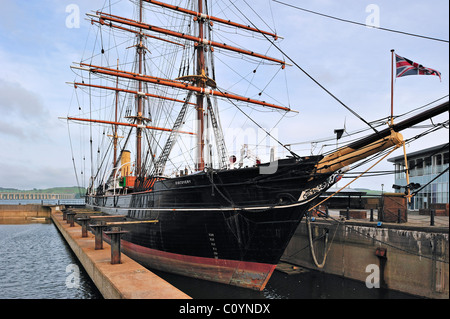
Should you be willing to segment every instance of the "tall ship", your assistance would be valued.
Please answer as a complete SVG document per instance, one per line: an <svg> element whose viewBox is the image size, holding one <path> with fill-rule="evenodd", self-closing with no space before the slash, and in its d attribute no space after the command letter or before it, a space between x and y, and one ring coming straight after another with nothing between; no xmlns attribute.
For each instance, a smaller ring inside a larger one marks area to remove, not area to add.
<svg viewBox="0 0 450 319"><path fill-rule="evenodd" d="M129 11L106 6L101 10L86 14L97 32L90 37L97 43L89 56L71 66L76 75L73 98L78 104L78 113L67 116L68 122L81 124L85 144L71 147L83 149L89 154L74 168L84 176L90 176L86 196L86 207L112 215L124 215L129 223L123 224L122 248L124 253L149 268L222 283L259 290L264 288L301 220L319 196L339 180L351 164L405 144L400 131L448 110L448 101L402 122L391 125L325 154L300 156L279 141L273 132L259 124L253 110L263 110L262 116L283 118L285 114L296 112L286 103L277 103L281 98L277 92L271 95L265 90L273 78L263 68L284 72L288 63L283 58L266 55L267 45L259 54L256 48L242 48L233 39L242 36L247 44L264 40L271 48L280 37L272 31L264 31L252 23L239 23L222 16L231 5L224 5L214 10L209 0L166 1L134 0L126 3L135 8ZM246 125L254 126L259 138L270 140L263 153L258 153L245 142L232 152L226 146L250 131L222 127L223 113L231 123L235 115L244 117ZM215 71L225 71L230 64L250 63L255 71L249 76L260 76L264 80L255 84L247 82L240 71L226 71L224 77ZM263 87L259 94L245 95L251 86ZM240 86L230 86L229 77L243 79ZM281 147L285 156L277 156ZM221 33L228 34L227 43ZM91 169L85 167L90 160ZM233 11L241 13L237 6Z"/></svg>

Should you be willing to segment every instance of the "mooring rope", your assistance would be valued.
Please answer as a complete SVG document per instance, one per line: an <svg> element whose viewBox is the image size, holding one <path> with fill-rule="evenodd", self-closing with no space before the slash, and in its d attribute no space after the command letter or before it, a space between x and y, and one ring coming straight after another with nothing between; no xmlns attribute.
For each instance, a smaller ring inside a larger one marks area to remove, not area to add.
<svg viewBox="0 0 450 319"><path fill-rule="evenodd" d="M310 216L307 216L306 221L307 226L308 230L309 244L312 257L315 265L319 268L324 268L328 254L331 248L331 244L328 248L328 234L325 235L325 251L323 259L321 263L319 263L316 256L312 238L312 234L310 222ZM393 152L401 146L396 145L393 149L381 158L374 164L365 171L351 181L343 187L320 202L309 209L308 212L311 212L313 209L329 199L337 194L347 187L363 175L374 167L388 156ZM336 234L338 228L337 226L334 234L333 239ZM401 144L404 145L404 142ZM333 242L332 239L331 243Z"/></svg>

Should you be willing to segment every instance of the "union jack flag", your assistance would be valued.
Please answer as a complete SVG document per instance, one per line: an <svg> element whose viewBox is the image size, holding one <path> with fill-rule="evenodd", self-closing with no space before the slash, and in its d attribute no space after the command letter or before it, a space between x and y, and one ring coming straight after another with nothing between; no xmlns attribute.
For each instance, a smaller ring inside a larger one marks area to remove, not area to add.
<svg viewBox="0 0 450 319"><path fill-rule="evenodd" d="M441 78L441 74L440 72L430 68L425 67L421 65L406 58L400 56L396 54L396 77L400 77L410 75L434 75L439 76L440 80Z"/></svg>

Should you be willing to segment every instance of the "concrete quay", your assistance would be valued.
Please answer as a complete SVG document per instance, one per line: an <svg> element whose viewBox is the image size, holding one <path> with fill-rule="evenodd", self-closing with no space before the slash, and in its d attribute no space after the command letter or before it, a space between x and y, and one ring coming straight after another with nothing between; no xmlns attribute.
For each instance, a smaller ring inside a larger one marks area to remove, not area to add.
<svg viewBox="0 0 450 319"><path fill-rule="evenodd" d="M378 223L376 213L372 222L369 218L357 219L347 219L337 210L329 210L329 218L317 217L310 223L311 235L305 220L300 224L285 251L282 257L282 261L297 266L313 269L363 282L369 283L368 289L377 284L376 288L380 287L399 291L426 298L441 299L449 299L449 216L435 216L435 226L430 226L430 217L412 213L408 213L408 221L404 223Z"/></svg>
<svg viewBox="0 0 450 319"><path fill-rule="evenodd" d="M111 246L107 243L103 241L103 249L95 249L95 237L92 233L88 232L86 237L83 237L82 231L82 227L76 223L73 223L73 227L64 219L62 211L53 211L50 217L65 239L90 277L105 299L192 299L190 297L133 260L125 255L121 255L120 264L111 264Z"/></svg>
<svg viewBox="0 0 450 319"><path fill-rule="evenodd" d="M5 220L10 219L21 219L42 218L49 218L52 210L60 209L58 206L44 205L36 204L34 205L0 205L0 220L5 219Z"/></svg>

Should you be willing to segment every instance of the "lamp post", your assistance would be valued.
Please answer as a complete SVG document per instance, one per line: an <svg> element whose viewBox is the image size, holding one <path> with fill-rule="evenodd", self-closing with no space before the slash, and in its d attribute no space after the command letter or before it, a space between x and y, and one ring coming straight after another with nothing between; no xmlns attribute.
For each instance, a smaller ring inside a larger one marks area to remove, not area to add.
<svg viewBox="0 0 450 319"><path fill-rule="evenodd" d="M383 220L384 210L384 184L381 184L382 191L381 194L381 219L380 216L380 212L378 212L378 217L379 221L383 221L384 219Z"/></svg>

